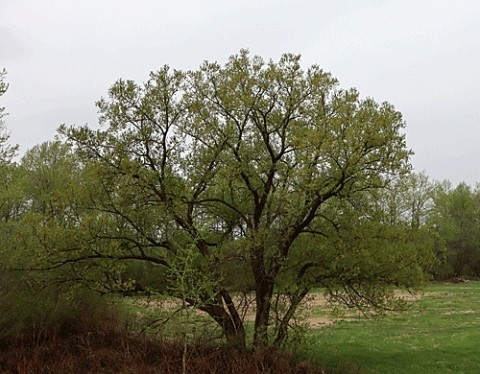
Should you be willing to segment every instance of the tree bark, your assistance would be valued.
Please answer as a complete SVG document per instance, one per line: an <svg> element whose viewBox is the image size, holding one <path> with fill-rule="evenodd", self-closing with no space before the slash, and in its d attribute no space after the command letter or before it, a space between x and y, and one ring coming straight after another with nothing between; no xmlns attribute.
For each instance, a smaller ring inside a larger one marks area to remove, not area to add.
<svg viewBox="0 0 480 374"><path fill-rule="evenodd" d="M225 336L227 345L230 347L243 351L247 349L245 328L244 327L243 322L240 318L236 309L233 304L229 305L227 300L227 310L224 306L221 298L219 298L219 304L211 304L200 307L199 309L210 315L218 324L221 328ZM225 293L228 295L227 290L222 290L221 293ZM222 300L226 300L224 295ZM229 300L229 295L226 299Z"/></svg>
<svg viewBox="0 0 480 374"><path fill-rule="evenodd" d="M255 320L254 339L253 343L255 349L266 347L268 346L268 330L271 305L271 301L273 293L274 283L272 279L267 277L256 279L256 311Z"/></svg>
<svg viewBox="0 0 480 374"><path fill-rule="evenodd" d="M306 295L307 295L308 291L307 289L304 289L298 293L293 299L288 309L284 315L277 328L275 339L273 343L274 346L280 348L284 345L287 337L288 325L293 317L299 305Z"/></svg>
<svg viewBox="0 0 480 374"><path fill-rule="evenodd" d="M246 351L247 347L246 342L246 334L243 325L239 326L234 325L230 319L229 321L224 324L223 329L225 334L227 345L232 348L236 349L240 351Z"/></svg>

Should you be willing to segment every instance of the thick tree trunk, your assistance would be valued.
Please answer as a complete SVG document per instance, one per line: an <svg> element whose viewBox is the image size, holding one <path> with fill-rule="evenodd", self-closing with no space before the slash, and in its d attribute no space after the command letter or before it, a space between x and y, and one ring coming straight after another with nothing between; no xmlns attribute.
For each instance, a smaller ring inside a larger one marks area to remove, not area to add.
<svg viewBox="0 0 480 374"><path fill-rule="evenodd" d="M242 350L246 350L246 335L243 320L241 319L237 309L234 304L232 299L230 295L226 289L221 289L220 294L226 307L228 311L226 324L224 330L228 345L237 349Z"/></svg>
<svg viewBox="0 0 480 374"><path fill-rule="evenodd" d="M216 321L222 329L225 335L227 346L243 351L247 349L246 339L246 335L243 323L239 325L236 325L230 315L224 311L220 315L212 316Z"/></svg>
<svg viewBox="0 0 480 374"><path fill-rule="evenodd" d="M227 345L231 347L240 351L244 351L247 349L246 340L246 334L243 325L240 328L232 323L224 323L223 329L225 334Z"/></svg>
<svg viewBox="0 0 480 374"><path fill-rule="evenodd" d="M274 283L271 279L265 277L256 281L256 312L255 319L254 342L253 340L254 348L256 349L268 346L268 330L271 307L271 301L273 293Z"/></svg>
<svg viewBox="0 0 480 374"><path fill-rule="evenodd" d="M240 317L234 305L230 296L226 290L222 289L220 292L218 299L218 303L200 307L200 310L202 310L209 314L218 324L221 328L226 338L227 345L238 350L246 350L247 346L246 341L246 334L243 322ZM224 302L226 306L225 309Z"/></svg>
<svg viewBox="0 0 480 374"><path fill-rule="evenodd" d="M251 265L255 281L256 311L255 319L254 336L253 344L255 349L260 349L269 345L269 335L268 337L272 298L274 289L274 282L275 276L278 271L272 271L272 269L267 273L264 260L264 247L254 247L251 252Z"/></svg>

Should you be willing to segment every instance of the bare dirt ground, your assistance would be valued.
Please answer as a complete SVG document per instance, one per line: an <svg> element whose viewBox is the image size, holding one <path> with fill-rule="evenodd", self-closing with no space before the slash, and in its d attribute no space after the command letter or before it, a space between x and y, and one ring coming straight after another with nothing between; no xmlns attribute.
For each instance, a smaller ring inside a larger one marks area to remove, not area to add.
<svg viewBox="0 0 480 374"><path fill-rule="evenodd" d="M317 293L309 296L306 302L301 308L303 321L312 327L318 327L332 324L339 320L354 320L362 317L361 313L350 311L339 314L332 311L332 309L324 295ZM178 311L182 309L182 304L180 301L171 299L165 300L153 300L144 299L136 301L136 305L143 308L154 309L158 308L164 311ZM248 295L241 297L236 297L234 301L244 321L253 322L255 319L254 295ZM145 314L138 310L137 316L141 318ZM195 311L196 314L203 315L204 313L200 311Z"/></svg>
<svg viewBox="0 0 480 374"><path fill-rule="evenodd" d="M364 317L362 313L353 309L340 308L335 311L329 303L326 297L320 293L313 293L307 297L305 303L300 307L302 320L311 327L318 327L327 326L339 321L352 321L360 319ZM240 314L244 321L251 322L255 320L255 301L253 295L242 295L234 298L234 302ZM142 300L137 300L136 304L143 308L154 309L158 308L164 311L180 311L182 308L182 302L173 299L161 300L144 299ZM414 295L403 292L396 292L395 297L414 302L425 295ZM193 313L200 316L205 315L203 312L196 310ZM138 317L143 318L143 312L137 312Z"/></svg>

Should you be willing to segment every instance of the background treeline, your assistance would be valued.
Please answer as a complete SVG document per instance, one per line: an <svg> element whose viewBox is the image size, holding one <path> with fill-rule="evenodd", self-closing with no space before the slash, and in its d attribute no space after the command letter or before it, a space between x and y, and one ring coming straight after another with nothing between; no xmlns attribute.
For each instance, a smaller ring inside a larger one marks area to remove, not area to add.
<svg viewBox="0 0 480 374"><path fill-rule="evenodd" d="M480 186L472 187L464 183L458 184L455 188L448 182L437 184L433 201L433 208L429 218L434 231L438 237L438 253L439 261L434 273L435 279L448 279L462 277L479 279L480 275Z"/></svg>
<svg viewBox="0 0 480 374"><path fill-rule="evenodd" d="M0 234L2 238L2 248L3 264L12 259L18 268L34 268L42 263L44 256L49 256L49 246L69 247L73 251L76 243L89 240L94 226L83 226L87 220L92 220L96 226L102 221L98 212L88 215L90 198L98 194L96 180L89 180L88 171L68 145L59 141L45 143L32 148L17 163L6 157L0 165ZM384 224L423 230L416 240L421 241L434 241L433 247L436 255L435 263L431 270L432 279L480 278L480 188L461 183L456 186L447 181L439 182L431 181L425 173L413 173L392 184L390 188L371 198ZM132 285L121 283L123 279L111 277L116 272L99 270L98 265L91 272L110 279L94 282L106 286L105 292L128 288ZM148 270L146 264L129 266L139 281L142 277L146 285L156 282L159 288L164 281L158 270L154 273ZM225 270L231 279L227 282L234 286L251 284L247 271L240 271L233 257ZM61 280L61 271L56 271L54 276ZM78 279L85 280L85 272L81 273ZM86 232L79 231L80 226L84 227ZM68 277L72 275L69 266ZM139 284L132 287L144 287ZM114 221L107 224L114 225Z"/></svg>
<svg viewBox="0 0 480 374"><path fill-rule="evenodd" d="M436 255L436 262L431 271L432 280L459 280L463 278L478 279L480 275L480 186L472 187L465 183L461 183L455 186L448 181L439 182L430 180L426 173L414 173L398 183L397 189L393 189L386 202L387 210L392 212L392 222L406 222L413 227L425 227L429 232L430 237L434 242L434 251Z"/></svg>

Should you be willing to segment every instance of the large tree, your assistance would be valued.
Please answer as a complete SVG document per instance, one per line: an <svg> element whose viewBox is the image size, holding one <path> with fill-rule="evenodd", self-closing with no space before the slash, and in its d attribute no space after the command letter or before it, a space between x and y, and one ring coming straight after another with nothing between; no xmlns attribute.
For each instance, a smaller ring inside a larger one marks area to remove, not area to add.
<svg viewBox="0 0 480 374"><path fill-rule="evenodd" d="M90 197L91 207L102 218L88 230L95 244L59 252L58 264L96 258L104 258L147 262L170 282L167 291L211 316L223 330L229 344L245 348L245 329L239 307L228 286L226 269L233 262L251 279L255 295L254 346L282 345L296 309L312 287L324 286L337 299L359 306L386 306L389 286L412 287L421 278L425 253L409 243L406 235L383 229L371 211L372 205L362 203L371 193L387 186L392 177L408 173L410 152L406 147L401 114L388 103L379 104L369 98L361 99L357 90L340 90L335 79L315 65L303 71L299 56L284 54L278 62L267 62L243 50L224 65L206 62L197 71L183 72L165 67L152 74L144 85L119 79L110 89L108 98L99 101L101 130L62 126L60 132L74 145L86 169L96 177L96 188Z"/></svg>

